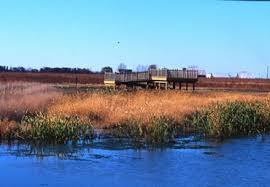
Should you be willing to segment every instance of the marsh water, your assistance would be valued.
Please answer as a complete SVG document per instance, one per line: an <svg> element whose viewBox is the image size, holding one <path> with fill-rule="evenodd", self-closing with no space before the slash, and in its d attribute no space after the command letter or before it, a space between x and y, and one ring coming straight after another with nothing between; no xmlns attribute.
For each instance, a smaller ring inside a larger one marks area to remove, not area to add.
<svg viewBox="0 0 270 187"><path fill-rule="evenodd" d="M2 143L0 147L0 165L1 169L0 174L1 187L12 187L23 186L27 187L38 186L61 187L59 186L72 187L77 186L81 187L86 186L269 186L270 182L270 136L258 136L256 137L232 139L221 142L195 140L191 137L179 139L176 144L160 147L145 147L137 148L128 143L124 144L113 140L96 140L90 144L82 143L57 146L48 145L46 146L38 146L19 143L8 144Z"/></svg>

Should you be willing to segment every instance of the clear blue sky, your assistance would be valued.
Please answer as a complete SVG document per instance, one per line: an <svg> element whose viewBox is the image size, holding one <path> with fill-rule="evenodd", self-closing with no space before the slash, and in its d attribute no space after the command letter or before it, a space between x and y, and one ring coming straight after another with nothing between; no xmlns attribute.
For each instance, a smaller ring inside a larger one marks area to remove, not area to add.
<svg viewBox="0 0 270 187"><path fill-rule="evenodd" d="M212 73L229 73L233 74L244 70L261 76L265 75L267 65L270 65L270 2L239 2L212 0L75 0L0 0L0 65L19 66L38 68L45 66L57 67L84 67L99 71L101 67L109 65L115 68L123 61L129 68L135 69L137 65L156 64L160 67L179 68L195 65Z"/></svg>

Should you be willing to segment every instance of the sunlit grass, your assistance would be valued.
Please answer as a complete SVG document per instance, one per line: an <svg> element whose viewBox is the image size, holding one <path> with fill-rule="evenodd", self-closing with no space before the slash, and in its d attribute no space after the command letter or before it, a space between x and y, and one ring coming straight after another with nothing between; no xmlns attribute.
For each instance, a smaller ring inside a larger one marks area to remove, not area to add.
<svg viewBox="0 0 270 187"><path fill-rule="evenodd" d="M189 114L205 108L210 105L217 102L238 101L242 101L261 100L268 97L265 95L260 95L244 93L227 93L223 92L219 93L217 92L209 93L182 93L178 91L138 91L136 92L122 92L113 94L99 93L95 93L83 96L79 95L71 96L66 96L57 103L51 106L48 111L50 116L50 114L62 116L66 115L73 116L79 116L82 118L92 120L96 128L100 128L117 124L124 122L128 120L138 121L141 123L147 124L154 118L163 117L180 121L184 119Z"/></svg>
<svg viewBox="0 0 270 187"><path fill-rule="evenodd" d="M129 138L136 142L145 142L151 144L159 144L173 142L178 135L184 133L194 133L210 137L222 138L270 132L270 102L268 94L229 92L200 92L190 93L170 90L166 91L153 91L146 90L130 92L116 91L99 91L83 94L64 95L50 85L24 84L17 83L12 85L7 85L0 87L1 92L0 101L0 139L17 139L31 141L51 141L59 143L64 143L68 141L74 141L93 138L94 134L94 129L107 129L113 137L120 138Z"/></svg>

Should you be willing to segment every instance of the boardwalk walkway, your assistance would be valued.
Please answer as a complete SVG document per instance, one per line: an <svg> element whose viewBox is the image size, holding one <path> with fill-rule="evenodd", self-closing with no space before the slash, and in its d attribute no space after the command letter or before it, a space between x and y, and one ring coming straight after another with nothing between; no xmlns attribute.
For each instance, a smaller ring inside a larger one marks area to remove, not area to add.
<svg viewBox="0 0 270 187"><path fill-rule="evenodd" d="M195 85L198 80L198 71L194 70L185 70L187 69L179 70L174 70L162 69L156 70L153 69L145 72L137 72L115 73L105 73L104 76L104 84L108 86L117 86L124 85L128 87L134 87L139 86L145 88L167 89L169 88L176 89L176 85L178 84L179 85L179 89L182 89L182 84L185 84L186 88L187 91L188 89L188 85L192 83L192 89L195 90Z"/></svg>

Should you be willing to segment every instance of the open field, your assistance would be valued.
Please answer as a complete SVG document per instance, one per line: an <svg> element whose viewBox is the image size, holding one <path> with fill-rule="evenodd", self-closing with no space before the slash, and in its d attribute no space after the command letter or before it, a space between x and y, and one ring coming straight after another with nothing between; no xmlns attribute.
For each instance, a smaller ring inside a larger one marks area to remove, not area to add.
<svg viewBox="0 0 270 187"><path fill-rule="evenodd" d="M148 142L153 143L157 143L170 141L180 133L185 133L189 132L208 135L212 137L222 137L253 134L270 131L270 102L268 93L244 92L180 92L176 90L160 91L162 90L144 90L128 92L127 91L97 90L86 93L79 93L65 94L67 90L57 89L52 85L46 84L28 83L19 82L2 84L0 88L0 138L12 139L35 140L54 140L58 142L64 142L70 140L75 140L93 137L94 129L108 129L114 137L128 137L138 140L144 139Z"/></svg>
<svg viewBox="0 0 270 187"><path fill-rule="evenodd" d="M78 84L82 84L95 86L99 87L103 85L104 79L103 74L86 74L64 73L26 73L4 72L0 72L0 82L15 82L19 81L30 82L34 82L60 84L76 84L76 76L77 78ZM228 78L201 78L201 76L196 84L196 89L203 90L227 90L250 91L257 91L261 92L270 91L270 80L264 79L250 79Z"/></svg>
<svg viewBox="0 0 270 187"><path fill-rule="evenodd" d="M103 84L103 75L101 74L89 74L77 73L79 74L71 73L26 73L6 72L1 72L0 75L0 82L18 82L16 81L32 82L49 83L58 84L65 83L72 84L76 83L76 79L78 84Z"/></svg>
<svg viewBox="0 0 270 187"><path fill-rule="evenodd" d="M199 78L198 83L197 81L197 86L199 89L218 90L229 90L248 91L270 91L270 80L268 79L249 79L231 78Z"/></svg>
<svg viewBox="0 0 270 187"><path fill-rule="evenodd" d="M76 76L77 78L78 84L91 85L91 87L96 87L96 86L100 87L104 82L104 78L103 74L86 74L64 73L26 73L4 72L0 72L0 82L15 82L19 81L30 82L50 83L55 84L76 84ZM250 79L228 78L202 78L201 76L196 84L196 89L203 90L227 90L250 91L260 91L264 92L266 91L270 91L270 79Z"/></svg>

